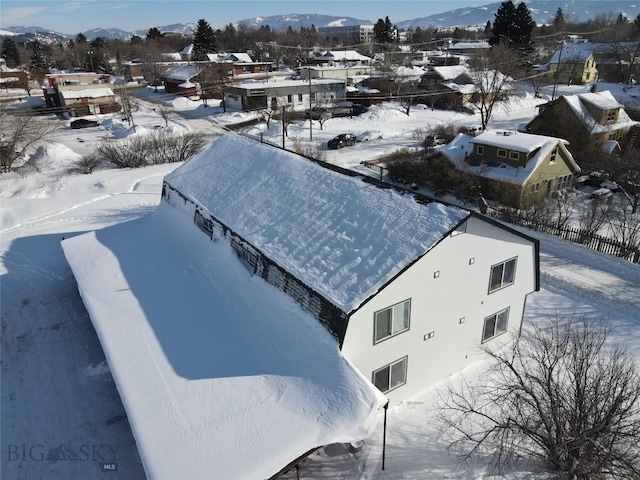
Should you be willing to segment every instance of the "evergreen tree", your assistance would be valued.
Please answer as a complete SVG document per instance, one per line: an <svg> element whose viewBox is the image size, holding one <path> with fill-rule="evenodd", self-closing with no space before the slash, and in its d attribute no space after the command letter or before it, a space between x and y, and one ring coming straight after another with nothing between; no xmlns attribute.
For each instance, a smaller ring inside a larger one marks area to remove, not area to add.
<svg viewBox="0 0 640 480"><path fill-rule="evenodd" d="M502 3L496 12L489 42L491 46L504 44L510 48L517 50L523 55L529 53L532 48L531 35L535 26L535 23L528 8L523 1L516 7L512 1L509 0Z"/></svg>
<svg viewBox="0 0 640 480"><path fill-rule="evenodd" d="M374 38L377 43L387 44L393 42L394 38L395 26L391 22L388 16L384 19L378 19L373 28Z"/></svg>
<svg viewBox="0 0 640 480"><path fill-rule="evenodd" d="M205 19L200 19L197 24L196 31L194 35L193 50L192 58L195 60L203 60L207 59L206 54L216 51L216 38L213 29Z"/></svg>
<svg viewBox="0 0 640 480"><path fill-rule="evenodd" d="M49 68L48 51L47 47L37 40L29 43L27 47L30 52L30 71L34 78L41 84Z"/></svg>
<svg viewBox="0 0 640 480"><path fill-rule="evenodd" d="M626 16L621 13L619 13L616 22L616 24L624 24L628 23L628 20Z"/></svg>
<svg viewBox="0 0 640 480"><path fill-rule="evenodd" d="M87 39L85 35L82 33L78 33L76 36L76 43L79 44L87 43Z"/></svg>
<svg viewBox="0 0 640 480"><path fill-rule="evenodd" d="M158 39L162 37L162 33L160 31L157 27L150 27L147 32L146 37L147 40L151 40Z"/></svg>
<svg viewBox="0 0 640 480"><path fill-rule="evenodd" d="M2 40L2 47L1 51L0 56L6 60L8 67L13 68L20 65L20 55L16 45L14 41L9 37L4 37Z"/></svg>
<svg viewBox="0 0 640 480"><path fill-rule="evenodd" d="M491 23L492 22L488 21L487 22L484 29L484 38L489 39L491 36L491 30L492 28Z"/></svg>
<svg viewBox="0 0 640 480"><path fill-rule="evenodd" d="M565 21L564 14L562 8L559 7L554 17L553 21L553 25L556 31L561 31L564 29Z"/></svg>

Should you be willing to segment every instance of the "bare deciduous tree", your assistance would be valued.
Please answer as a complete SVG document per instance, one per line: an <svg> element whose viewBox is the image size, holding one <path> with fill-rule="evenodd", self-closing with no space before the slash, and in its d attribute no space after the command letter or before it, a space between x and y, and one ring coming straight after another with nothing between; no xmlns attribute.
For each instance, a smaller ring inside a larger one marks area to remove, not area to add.
<svg viewBox="0 0 640 480"><path fill-rule="evenodd" d="M514 347L497 351L482 348L492 363L488 373L475 381L464 381L460 387L451 387L440 394L441 418L452 437L451 447L468 459L477 454L487 454L491 469L499 472L518 459L524 458L542 463L552 470L564 473L570 480L588 480L610 478L640 478L640 377L635 360L624 347L607 343L609 332L606 326L592 324L585 317L564 322L556 318L548 329L536 324L530 338L522 338Z"/></svg>
<svg viewBox="0 0 640 480"><path fill-rule="evenodd" d="M8 172L16 161L24 154L26 150L52 133L58 127L55 123L45 119L38 118L32 114L24 113L10 116L3 114L0 118L1 131L0 132L0 173L4 173Z"/></svg>

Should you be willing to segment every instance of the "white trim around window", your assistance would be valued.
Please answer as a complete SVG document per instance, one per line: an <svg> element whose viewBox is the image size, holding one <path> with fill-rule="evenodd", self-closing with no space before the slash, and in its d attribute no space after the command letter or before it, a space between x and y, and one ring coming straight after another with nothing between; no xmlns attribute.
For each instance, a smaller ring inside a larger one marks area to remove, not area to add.
<svg viewBox="0 0 640 480"><path fill-rule="evenodd" d="M490 316L485 318L484 321L482 337L482 344L506 332L508 327L508 320L510 307L507 308Z"/></svg>
<svg viewBox="0 0 640 480"><path fill-rule="evenodd" d="M406 383L407 375L407 369L408 357L406 356L373 372L372 377L372 382L383 394L400 387Z"/></svg>
<svg viewBox="0 0 640 480"><path fill-rule="evenodd" d="M374 313L374 336L373 343L376 344L410 329L410 320L411 300L407 299L392 306Z"/></svg>

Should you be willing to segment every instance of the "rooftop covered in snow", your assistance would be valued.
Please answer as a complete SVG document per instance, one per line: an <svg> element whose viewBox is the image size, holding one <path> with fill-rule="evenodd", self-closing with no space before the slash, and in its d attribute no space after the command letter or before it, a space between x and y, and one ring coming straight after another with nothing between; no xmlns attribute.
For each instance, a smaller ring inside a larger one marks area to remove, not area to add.
<svg viewBox="0 0 640 480"><path fill-rule="evenodd" d="M163 203L151 216L64 240L64 253L73 271L81 295L101 343L124 406L148 479L263 479L271 477L294 460L316 447L338 442L351 442L367 437L375 426L381 395L340 353L334 339L314 318L303 312L291 298L258 278L250 276L228 244L210 242L185 215Z"/></svg>
<svg viewBox="0 0 640 480"><path fill-rule="evenodd" d="M350 176L334 171L293 153L234 134L229 133L166 177L166 181L184 195L203 207L219 221L249 242L272 260L346 313L354 310L414 260L424 254L461 221L469 215L468 211L434 202L420 204L412 194L375 186L358 176Z"/></svg>

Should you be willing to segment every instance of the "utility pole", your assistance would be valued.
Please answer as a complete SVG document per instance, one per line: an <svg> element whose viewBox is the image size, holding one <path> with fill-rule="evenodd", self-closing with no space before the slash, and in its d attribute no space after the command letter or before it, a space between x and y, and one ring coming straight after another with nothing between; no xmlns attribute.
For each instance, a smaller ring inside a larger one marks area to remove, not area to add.
<svg viewBox="0 0 640 480"><path fill-rule="evenodd" d="M286 129L285 112L285 106L283 106L282 109L282 149L285 149L285 133Z"/></svg>
<svg viewBox="0 0 640 480"><path fill-rule="evenodd" d="M562 40L558 43L560 43L560 50L559 54L558 63L555 75L555 78L551 101L555 100L559 78L560 71L561 65L561 60L564 43L564 39L562 36Z"/></svg>
<svg viewBox="0 0 640 480"><path fill-rule="evenodd" d="M308 65L307 68L308 83L309 89L309 113L310 135L310 141L313 141L313 135L312 130L313 126L312 119L312 90L311 83L310 68Z"/></svg>

